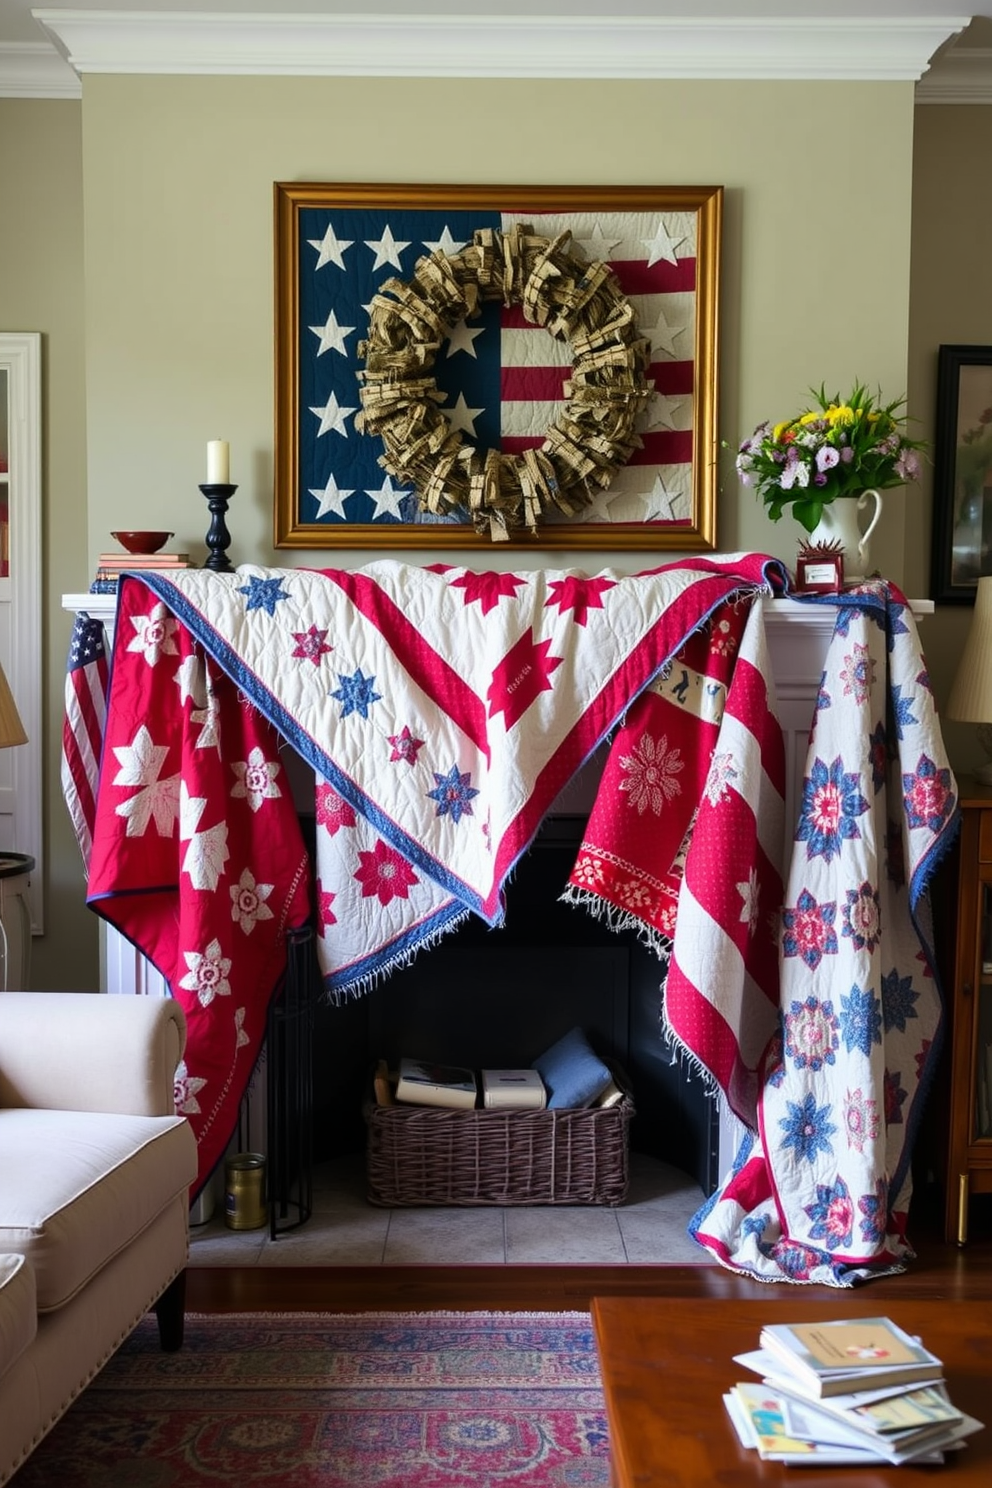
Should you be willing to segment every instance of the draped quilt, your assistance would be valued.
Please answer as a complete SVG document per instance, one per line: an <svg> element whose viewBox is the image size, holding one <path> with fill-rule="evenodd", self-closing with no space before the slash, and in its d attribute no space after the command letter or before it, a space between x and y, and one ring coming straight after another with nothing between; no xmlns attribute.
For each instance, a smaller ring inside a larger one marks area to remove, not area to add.
<svg viewBox="0 0 992 1488"><path fill-rule="evenodd" d="M188 1013L189 1039L176 1097L198 1136L201 1185L224 1153L264 1034L266 1010L286 971L285 931L312 919L323 982L332 1000L359 994L470 913L499 924L506 881L561 789L604 739L611 739L606 769L565 896L649 938L659 951L660 1023L722 1093L749 1133L735 1170L695 1219L692 1233L726 1265L769 1279L848 1281L896 1265L908 1249L904 1231L911 1138L936 1054L941 1012L923 912L927 879L955 824L954 795L911 614L883 584L843 597L815 717L791 867L782 862L785 769L757 596L782 588L781 567L758 554L672 563L636 576L548 569L516 574L379 562L354 571L242 568L228 575L195 570L122 579L87 899L157 966ZM316 841L312 863L304 847L289 765L297 754L313 768Z"/></svg>
<svg viewBox="0 0 992 1488"><path fill-rule="evenodd" d="M943 1005L936 978L926 885L958 825L956 786L944 754L929 681L910 609L892 586L870 582L836 600L837 616L816 703L781 915L779 1027L762 1065L757 1109L729 1177L695 1217L690 1231L724 1263L759 1279L849 1285L887 1271L899 1271L912 1252L906 1234L913 1143L939 1052ZM672 957L679 956L679 927Z"/></svg>
<svg viewBox="0 0 992 1488"><path fill-rule="evenodd" d="M503 885L559 791L694 632L735 597L743 608L781 576L778 565L758 554L715 561L700 558L635 576L544 570L517 575L379 562L358 570L288 570L246 566L228 575L199 570L121 579L87 899L157 966L188 1013L190 1032L179 1097L199 1139L201 1183L222 1155L264 1033L265 1011L285 969L285 929L304 923L313 907L321 972L333 998L362 991L472 911L494 925L503 917ZM282 746L288 741L316 775L316 846L312 885Z"/></svg>

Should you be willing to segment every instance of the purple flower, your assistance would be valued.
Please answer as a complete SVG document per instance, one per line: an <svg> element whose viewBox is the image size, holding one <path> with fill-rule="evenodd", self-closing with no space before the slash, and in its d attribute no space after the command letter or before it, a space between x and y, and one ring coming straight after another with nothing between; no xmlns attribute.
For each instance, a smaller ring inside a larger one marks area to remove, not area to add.
<svg viewBox="0 0 992 1488"><path fill-rule="evenodd" d="M894 468L896 473L904 480L917 480L920 470L920 463L916 451L909 449L904 449L896 460Z"/></svg>
<svg viewBox="0 0 992 1488"><path fill-rule="evenodd" d="M854 450L848 445L844 445L840 451L840 459L842 463L850 464L854 457Z"/></svg>
<svg viewBox="0 0 992 1488"><path fill-rule="evenodd" d="M823 445L818 450L816 456L816 464L819 472L825 472L839 464L840 456L835 448L829 445Z"/></svg>

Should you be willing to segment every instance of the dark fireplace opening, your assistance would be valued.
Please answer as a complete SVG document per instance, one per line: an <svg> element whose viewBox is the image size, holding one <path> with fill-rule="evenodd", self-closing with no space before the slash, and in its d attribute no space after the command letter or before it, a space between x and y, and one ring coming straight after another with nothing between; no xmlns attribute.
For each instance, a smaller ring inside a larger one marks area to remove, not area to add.
<svg viewBox="0 0 992 1488"><path fill-rule="evenodd" d="M678 1167L711 1193L718 1180L719 1109L696 1071L665 1042L660 1024L662 962L632 931L616 932L583 908L560 902L580 844L586 816L550 815L508 884L505 923L491 930L475 915L363 996L337 1006L324 999L317 1009L314 1033L314 1159L318 1162L364 1150L366 1129L362 1111L371 1094L371 1072L377 1060L386 1059L392 1069L404 1055L481 1068L529 1065L543 1050L574 1026L583 1028L600 1056L623 1067L632 1090L636 1113L630 1129L631 1148Z"/></svg>

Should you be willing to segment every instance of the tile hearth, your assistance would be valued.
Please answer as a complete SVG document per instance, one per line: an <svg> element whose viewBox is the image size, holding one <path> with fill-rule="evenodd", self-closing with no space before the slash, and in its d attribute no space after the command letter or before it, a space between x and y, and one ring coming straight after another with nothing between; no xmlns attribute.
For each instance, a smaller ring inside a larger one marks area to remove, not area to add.
<svg viewBox="0 0 992 1488"><path fill-rule="evenodd" d="M639 1153L631 1153L629 1198L618 1209L596 1206L548 1206L496 1208L379 1208L365 1198L364 1156L360 1154L318 1165L314 1172L314 1208L309 1222L271 1241L268 1228L237 1232L226 1227L221 1204L207 1223L191 1228L190 1262L191 1266L338 1266L608 1264L707 1264L712 1258L686 1234L687 1223L704 1198L694 1181L675 1167Z"/></svg>

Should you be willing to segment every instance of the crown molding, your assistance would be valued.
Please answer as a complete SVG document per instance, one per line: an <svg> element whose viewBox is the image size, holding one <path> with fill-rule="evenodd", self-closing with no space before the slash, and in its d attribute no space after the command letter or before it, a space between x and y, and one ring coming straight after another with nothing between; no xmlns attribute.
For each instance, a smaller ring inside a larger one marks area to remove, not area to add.
<svg viewBox="0 0 992 1488"><path fill-rule="evenodd" d="M940 46L968 24L970 16L893 18L831 17L681 18L428 15L406 17L393 14L195 14L34 9L31 14L48 31L77 73L133 74L612 78L917 81Z"/></svg>
<svg viewBox="0 0 992 1488"><path fill-rule="evenodd" d="M82 85L79 76L53 45L46 42L32 43L0 43L0 97L31 98L81 98Z"/></svg>
<svg viewBox="0 0 992 1488"><path fill-rule="evenodd" d="M916 91L916 102L920 104L985 105L992 104L992 49L975 47L967 48L963 47L956 51L952 50L936 61L931 69L918 83Z"/></svg>

